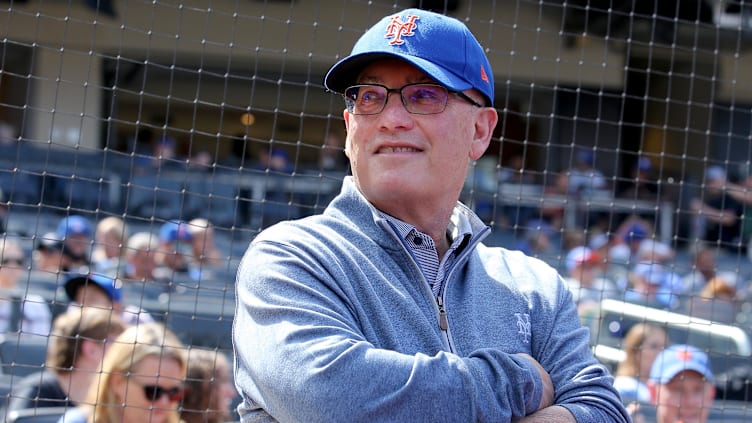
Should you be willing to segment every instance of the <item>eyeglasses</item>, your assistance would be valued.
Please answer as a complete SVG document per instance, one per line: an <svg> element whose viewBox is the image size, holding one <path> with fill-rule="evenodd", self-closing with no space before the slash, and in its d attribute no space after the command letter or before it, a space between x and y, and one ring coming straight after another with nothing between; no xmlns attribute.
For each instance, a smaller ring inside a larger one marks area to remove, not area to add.
<svg viewBox="0 0 752 423"><path fill-rule="evenodd" d="M156 402L164 396L166 396L170 402L175 402L179 401L183 398L184 392L183 387L164 388L160 386L156 385L142 385L137 382L135 383L142 387L144 395L146 399L152 402Z"/></svg>
<svg viewBox="0 0 752 423"><path fill-rule="evenodd" d="M355 115L375 115L383 111L392 92L400 94L401 100L406 110L412 114L427 115L440 113L445 110L450 92L456 95L477 107L484 107L462 92L449 90L445 87L437 84L418 83L405 85L400 88L391 88L378 84L363 84L352 86L346 89L343 95L348 111Z"/></svg>
<svg viewBox="0 0 752 423"><path fill-rule="evenodd" d="M17 266L23 266L25 263L25 259L21 258L17 258L7 257L2 259L1 263L3 264L1 265L7 265L14 264Z"/></svg>

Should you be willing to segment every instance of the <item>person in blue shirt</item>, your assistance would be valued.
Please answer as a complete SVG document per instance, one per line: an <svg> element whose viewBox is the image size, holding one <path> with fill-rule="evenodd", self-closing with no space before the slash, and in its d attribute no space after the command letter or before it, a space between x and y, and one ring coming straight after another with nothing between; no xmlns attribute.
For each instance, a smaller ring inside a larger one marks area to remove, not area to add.
<svg viewBox="0 0 752 423"><path fill-rule="evenodd" d="M423 421L461 422L488 421L625 422L629 419L612 384L613 378L591 353L588 330L581 326L570 292L553 268L520 252L486 246L481 242L491 230L471 209L458 202L470 162L484 155L499 117L494 107L493 73L483 48L465 25L456 19L418 9L408 9L383 18L359 39L350 55L333 66L324 79L326 88L345 97L344 120L347 134L345 150L351 164L352 176L345 177L341 191L322 214L276 224L254 237L238 269L234 327L235 379L242 401L238 409L242 421L357 422L392 421L406 422Z"/></svg>

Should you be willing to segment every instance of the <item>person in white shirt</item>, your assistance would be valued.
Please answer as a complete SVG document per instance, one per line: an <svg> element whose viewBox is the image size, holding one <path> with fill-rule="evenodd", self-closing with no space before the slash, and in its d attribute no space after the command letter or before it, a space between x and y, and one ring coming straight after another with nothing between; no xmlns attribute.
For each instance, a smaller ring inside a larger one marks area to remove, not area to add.
<svg viewBox="0 0 752 423"><path fill-rule="evenodd" d="M52 316L48 304L41 295L29 294L19 289L18 284L23 274L27 273L26 257L23 250L18 242L3 236L0 240L0 333L13 332L18 332L48 335L51 328Z"/></svg>

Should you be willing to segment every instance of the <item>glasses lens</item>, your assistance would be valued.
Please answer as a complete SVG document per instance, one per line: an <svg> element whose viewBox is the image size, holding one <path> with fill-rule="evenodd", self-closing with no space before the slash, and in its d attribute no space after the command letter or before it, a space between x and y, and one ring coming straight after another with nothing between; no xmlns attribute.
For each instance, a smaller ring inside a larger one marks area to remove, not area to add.
<svg viewBox="0 0 752 423"><path fill-rule="evenodd" d="M441 86L432 84L415 84L413 85L407 85L403 87L401 93L405 106L410 113L417 114L432 114L441 113L446 107L448 97L448 93L447 89Z"/></svg>
<svg viewBox="0 0 752 423"><path fill-rule="evenodd" d="M161 387L157 385L147 385L143 387L145 397L152 402L157 401L161 398L166 395L168 399L172 402L178 401L182 399L182 395L183 391L180 387L166 388Z"/></svg>
<svg viewBox="0 0 752 423"><path fill-rule="evenodd" d="M387 94L386 88L378 85L359 85L348 88L345 92L345 100L348 111L354 114L359 115L377 114L382 111L386 102Z"/></svg>
<svg viewBox="0 0 752 423"><path fill-rule="evenodd" d="M22 266L24 263L24 259L20 258L3 258L2 260L2 264L5 265L11 265Z"/></svg>

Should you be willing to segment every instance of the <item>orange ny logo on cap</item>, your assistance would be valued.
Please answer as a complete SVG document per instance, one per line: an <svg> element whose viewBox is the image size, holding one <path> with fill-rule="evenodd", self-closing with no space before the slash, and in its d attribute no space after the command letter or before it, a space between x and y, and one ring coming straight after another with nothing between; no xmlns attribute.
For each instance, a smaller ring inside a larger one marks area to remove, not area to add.
<svg viewBox="0 0 752 423"><path fill-rule="evenodd" d="M405 23L401 20L399 15L394 15L386 28L386 33L384 38L393 38L389 43L391 45L401 45L405 42L401 37L413 36L414 34L413 30L418 26L414 22L420 18L415 15L408 15Z"/></svg>
<svg viewBox="0 0 752 423"><path fill-rule="evenodd" d="M680 361L690 361L692 358L692 352L687 350L679 350L675 352L677 357Z"/></svg>

